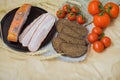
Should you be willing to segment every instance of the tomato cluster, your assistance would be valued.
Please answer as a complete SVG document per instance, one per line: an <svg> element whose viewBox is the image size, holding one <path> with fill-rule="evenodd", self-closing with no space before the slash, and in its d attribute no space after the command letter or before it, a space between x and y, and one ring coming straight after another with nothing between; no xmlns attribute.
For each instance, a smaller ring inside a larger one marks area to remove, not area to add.
<svg viewBox="0 0 120 80"><path fill-rule="evenodd" d="M95 27L91 30L93 31L87 36L89 37L87 37L89 42L93 44L93 49L97 52L102 52L103 50L111 45L111 39L109 37L105 36L104 35L103 30L99 27Z"/></svg>
<svg viewBox="0 0 120 80"><path fill-rule="evenodd" d="M75 21L75 20L80 24L84 24L86 21L85 17L83 16L79 8L80 7L73 5L75 6L70 6L69 4L65 4L62 8L63 9L58 10L56 13L57 17L60 18L65 18L67 15L67 19L71 21Z"/></svg>
<svg viewBox="0 0 120 80"><path fill-rule="evenodd" d="M93 22L95 26L102 27L100 28L105 28L110 24L111 18L117 18L117 17L119 13L119 6L116 4L112 2L108 2L107 5L106 3L104 7L101 2L98 0L93 0L89 3L88 8L88 12L92 15L94 16Z"/></svg>
<svg viewBox="0 0 120 80"><path fill-rule="evenodd" d="M92 30L92 31L88 36L88 41L93 44L93 49L97 52L102 52L103 50L111 45L111 39L109 37L102 35L104 34L103 31L106 27L107 28L111 21L111 18L117 18L117 17L119 13L119 6L116 4L112 2L108 2L104 7L101 2L98 0L93 0L89 3L88 7L88 11L92 16L93 14L94 19L93 17L93 22L95 26Z"/></svg>
<svg viewBox="0 0 120 80"><path fill-rule="evenodd" d="M101 2L98 0L92 0L88 5L88 12L92 15L94 16L102 12L107 12L110 17L112 18L116 18L118 16L119 12L119 6L116 4L112 2L108 2L107 5L106 3L104 7Z"/></svg>

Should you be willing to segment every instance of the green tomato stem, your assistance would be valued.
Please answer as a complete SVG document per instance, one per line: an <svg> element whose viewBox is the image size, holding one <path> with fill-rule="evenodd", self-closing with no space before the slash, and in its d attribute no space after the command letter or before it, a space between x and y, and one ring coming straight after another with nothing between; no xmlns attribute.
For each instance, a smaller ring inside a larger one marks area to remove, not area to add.
<svg viewBox="0 0 120 80"><path fill-rule="evenodd" d="M101 4L98 6L99 8L100 9L103 11L105 11L105 10L102 4Z"/></svg>
<svg viewBox="0 0 120 80"><path fill-rule="evenodd" d="M106 11L111 17L112 15L110 12L110 11L112 8L111 4Z"/></svg>
<svg viewBox="0 0 120 80"><path fill-rule="evenodd" d="M98 40L101 40L105 35L103 32L99 37Z"/></svg>

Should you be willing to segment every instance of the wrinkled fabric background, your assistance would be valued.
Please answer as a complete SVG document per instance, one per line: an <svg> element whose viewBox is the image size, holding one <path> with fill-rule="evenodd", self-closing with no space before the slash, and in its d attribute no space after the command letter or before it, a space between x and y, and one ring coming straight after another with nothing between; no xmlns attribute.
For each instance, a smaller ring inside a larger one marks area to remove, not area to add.
<svg viewBox="0 0 120 80"><path fill-rule="evenodd" d="M19 52L14 51L9 48L3 43L1 39L0 40L0 80L120 80L120 37L120 15L119 13L119 17L113 20L112 21L111 23L105 31L105 34L110 37L112 41L112 45L103 52L99 54L94 51L91 47L87 57L83 62L71 63L66 62L58 60L58 59L40 61L39 58L40 57L29 57ZM24 3L30 3L36 6L38 6L44 9L45 9L53 14L55 14L55 12L61 4L63 4L65 0L20 0L22 1L14 0L0 0L0 21L4 15L9 11L17 7L22 5ZM87 2L90 0L83 0ZM120 2L119 0L115 0L119 2ZM78 1L80 0L75 0Z"/></svg>

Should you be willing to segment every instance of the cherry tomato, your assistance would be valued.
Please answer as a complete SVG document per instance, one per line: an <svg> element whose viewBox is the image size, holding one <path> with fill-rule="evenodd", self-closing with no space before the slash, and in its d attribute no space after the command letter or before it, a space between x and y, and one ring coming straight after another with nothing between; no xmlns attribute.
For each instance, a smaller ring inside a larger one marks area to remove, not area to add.
<svg viewBox="0 0 120 80"><path fill-rule="evenodd" d="M72 12L77 13L81 10L76 6L73 6L71 9Z"/></svg>
<svg viewBox="0 0 120 80"><path fill-rule="evenodd" d="M104 45L101 41L97 41L93 43L93 49L97 52L102 52L104 49Z"/></svg>
<svg viewBox="0 0 120 80"><path fill-rule="evenodd" d="M91 15L95 15L100 13L101 11L102 3L98 0L92 0L88 5L88 11Z"/></svg>
<svg viewBox="0 0 120 80"><path fill-rule="evenodd" d="M112 18L116 18L118 16L119 12L119 6L116 4L112 2L108 2L104 7L108 13Z"/></svg>
<svg viewBox="0 0 120 80"><path fill-rule="evenodd" d="M65 11L61 10L58 10L56 13L57 17L60 18L64 18L66 15Z"/></svg>
<svg viewBox="0 0 120 80"><path fill-rule="evenodd" d="M80 24L84 24L86 22L85 18L81 15L80 14L77 18L77 22Z"/></svg>
<svg viewBox="0 0 120 80"><path fill-rule="evenodd" d="M76 20L76 14L72 12L70 12L67 16L70 21Z"/></svg>
<svg viewBox="0 0 120 80"><path fill-rule="evenodd" d="M71 10L71 8L69 4L65 4L62 8L62 10L63 10L67 13L69 13Z"/></svg>
<svg viewBox="0 0 120 80"><path fill-rule="evenodd" d="M105 36L101 39L101 41L104 45L105 47L109 47L111 44L111 39L109 37Z"/></svg>
<svg viewBox="0 0 120 80"><path fill-rule="evenodd" d="M98 34L96 35L101 35L103 32L103 30L99 27L94 27L92 30L92 32Z"/></svg>
<svg viewBox="0 0 120 80"><path fill-rule="evenodd" d="M110 24L110 16L106 13L101 13L96 15L95 14L93 21L94 25L98 27L105 28Z"/></svg>
<svg viewBox="0 0 120 80"><path fill-rule="evenodd" d="M90 33L87 38L89 39L87 40L91 43L92 43L98 40L98 35L94 33Z"/></svg>

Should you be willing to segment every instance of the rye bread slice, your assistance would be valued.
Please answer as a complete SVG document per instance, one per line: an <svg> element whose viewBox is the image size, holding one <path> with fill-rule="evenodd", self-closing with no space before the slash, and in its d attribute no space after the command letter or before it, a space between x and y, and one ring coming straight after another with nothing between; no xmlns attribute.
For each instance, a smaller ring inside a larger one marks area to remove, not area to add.
<svg viewBox="0 0 120 80"><path fill-rule="evenodd" d="M64 53L63 56L64 56L73 57L71 58L79 57L85 54L87 50L87 46L76 44L67 43L63 40L58 37L55 37L52 42L52 44L57 53L60 53L58 54L63 53Z"/></svg>
<svg viewBox="0 0 120 80"><path fill-rule="evenodd" d="M81 45L77 44L79 45L74 44L66 43L63 42L61 45L61 50L64 54L64 56L68 56L73 58L82 56L82 55L86 53L87 49L87 46Z"/></svg>
<svg viewBox="0 0 120 80"><path fill-rule="evenodd" d="M86 41L82 39L75 38L66 34L62 33L59 33L58 36L60 38L66 42L66 43L77 44L82 45L86 45Z"/></svg>
<svg viewBox="0 0 120 80"><path fill-rule="evenodd" d="M79 36L83 37L87 35L88 31L86 28L87 27L84 27L75 22L67 20L68 19L59 19L57 23L57 30L58 32L62 32L63 28L68 27L71 29L72 29L72 31L76 32Z"/></svg>
<svg viewBox="0 0 120 80"><path fill-rule="evenodd" d="M66 56L76 58L74 57L79 57L86 53L87 49L87 41L82 37L86 36L87 32L87 29L86 28L79 25L73 22L69 21L65 19L61 19L59 20L58 21L58 22L56 26L58 32L57 37L56 37L52 40L52 44L57 53L64 53L63 57L64 56Z"/></svg>
<svg viewBox="0 0 120 80"><path fill-rule="evenodd" d="M53 47L56 51L58 53L62 53L60 45L63 43L61 42L65 42L57 36L58 37L53 38L52 43Z"/></svg>

